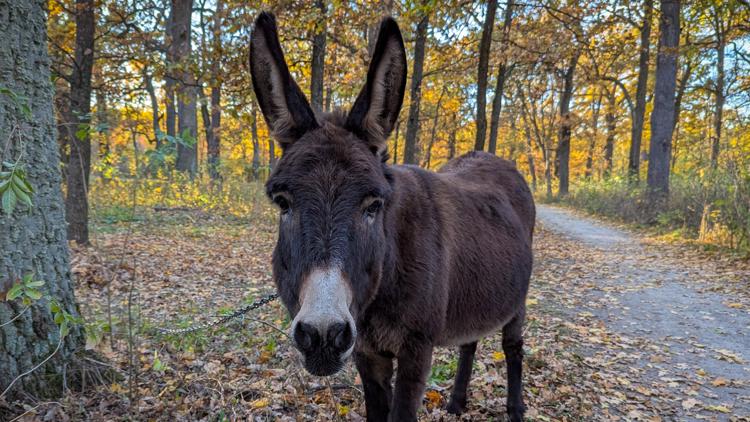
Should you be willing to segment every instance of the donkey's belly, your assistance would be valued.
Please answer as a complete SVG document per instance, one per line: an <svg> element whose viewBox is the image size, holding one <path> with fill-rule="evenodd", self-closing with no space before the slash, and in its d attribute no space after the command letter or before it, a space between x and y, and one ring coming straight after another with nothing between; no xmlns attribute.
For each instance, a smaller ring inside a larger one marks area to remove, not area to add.
<svg viewBox="0 0 750 422"><path fill-rule="evenodd" d="M512 316L508 316L504 319L498 320L496 324L483 326L484 327L467 327L463 330L447 330L438 342L438 346L458 346L474 342L484 337L492 335L499 332L512 318Z"/></svg>

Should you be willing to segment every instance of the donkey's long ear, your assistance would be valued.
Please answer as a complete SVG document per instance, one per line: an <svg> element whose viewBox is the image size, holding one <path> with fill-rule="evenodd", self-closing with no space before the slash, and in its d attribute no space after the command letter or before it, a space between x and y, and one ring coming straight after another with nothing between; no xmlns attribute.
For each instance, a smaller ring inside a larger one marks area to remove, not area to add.
<svg viewBox="0 0 750 422"><path fill-rule="evenodd" d="M375 154L385 148L387 138L391 132L397 120L403 101L407 72L407 63L403 40L397 23L391 18L385 18L381 24L378 38L370 66L368 71L366 84L358 96L347 118L346 127L367 141Z"/></svg>
<svg viewBox="0 0 750 422"><path fill-rule="evenodd" d="M253 85L262 113L274 136L284 149L299 138L306 132L319 126L312 110L306 98L291 76L285 61L277 33L275 17L271 14L264 12L257 18L251 35L250 56L250 67Z"/></svg>

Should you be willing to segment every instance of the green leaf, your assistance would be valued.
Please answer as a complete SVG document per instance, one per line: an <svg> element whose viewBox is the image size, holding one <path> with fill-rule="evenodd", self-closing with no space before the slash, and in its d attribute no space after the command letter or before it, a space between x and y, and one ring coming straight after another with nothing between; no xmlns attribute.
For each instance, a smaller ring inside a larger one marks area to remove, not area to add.
<svg viewBox="0 0 750 422"><path fill-rule="evenodd" d="M45 282L41 280L35 280L37 281L32 281L25 283L26 287L33 288L44 286Z"/></svg>
<svg viewBox="0 0 750 422"><path fill-rule="evenodd" d="M54 322L59 325L66 320L63 313L62 312L58 312L54 314Z"/></svg>
<svg viewBox="0 0 750 422"><path fill-rule="evenodd" d="M25 287L21 284L16 284L8 291L6 295L6 299L7 301L11 301L19 297L23 292L23 287Z"/></svg>
<svg viewBox="0 0 750 422"><path fill-rule="evenodd" d="M70 331L70 327L68 321L66 320L62 322L60 326L60 335L63 337L67 336Z"/></svg>
<svg viewBox="0 0 750 422"><path fill-rule="evenodd" d="M2 205L2 209L6 215L11 215L14 210L17 203L17 198L13 189L6 189L2 194L2 200L1 198Z"/></svg>
<svg viewBox="0 0 750 422"><path fill-rule="evenodd" d="M37 300L41 299L42 295L42 293L38 290L31 288L25 290L25 295L31 299L33 300Z"/></svg>
<svg viewBox="0 0 750 422"><path fill-rule="evenodd" d="M33 205L31 199L28 194L21 189L18 184L12 182L11 186L14 193L17 197L17 199L28 207L30 208Z"/></svg>

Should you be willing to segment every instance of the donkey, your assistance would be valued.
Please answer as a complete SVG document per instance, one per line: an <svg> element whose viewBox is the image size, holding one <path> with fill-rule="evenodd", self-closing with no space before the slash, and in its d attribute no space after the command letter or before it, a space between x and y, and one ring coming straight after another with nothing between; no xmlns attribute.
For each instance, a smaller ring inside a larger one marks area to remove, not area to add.
<svg viewBox="0 0 750 422"><path fill-rule="evenodd" d="M274 280L280 296L292 319L291 336L308 372L321 376L337 373L352 354L362 380L368 421L415 421L430 369L434 346L459 346L460 354L454 388L446 410L457 415L466 410L467 390L478 339L502 327L508 374L507 412L512 421L521 421L525 410L522 398L522 327L525 315L525 303L532 266L532 238L536 210L528 186L513 164L488 153L474 152L450 161L437 174L414 166L387 165L386 141L396 122L403 100L408 65L403 40L397 23L388 17L382 21L365 85L348 113L316 114L288 70L278 38L274 15L262 12L255 22L250 45L251 79L262 114L284 153L266 183L267 194L280 210L278 237L272 260ZM393 387L394 357L398 363Z"/></svg>

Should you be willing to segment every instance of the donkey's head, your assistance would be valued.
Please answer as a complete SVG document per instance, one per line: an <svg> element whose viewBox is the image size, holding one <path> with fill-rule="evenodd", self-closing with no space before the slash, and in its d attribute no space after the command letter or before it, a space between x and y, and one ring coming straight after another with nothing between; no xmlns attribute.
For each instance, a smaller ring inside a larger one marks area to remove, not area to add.
<svg viewBox="0 0 750 422"><path fill-rule="evenodd" d="M386 233L384 214L391 192L384 164L386 139L393 128L402 104L406 77L406 58L403 41L397 24L391 19L383 20L365 85L347 116L316 116L304 95L289 73L278 38L274 16L263 12L256 21L251 40L250 65L254 90L266 122L284 152L266 185L268 195L280 209L279 236L273 256L274 278L282 300L293 318L291 328L292 336L304 359L306 370L317 375L330 375L340 370L353 348L357 336L356 317L375 295L380 282L386 251Z"/></svg>

